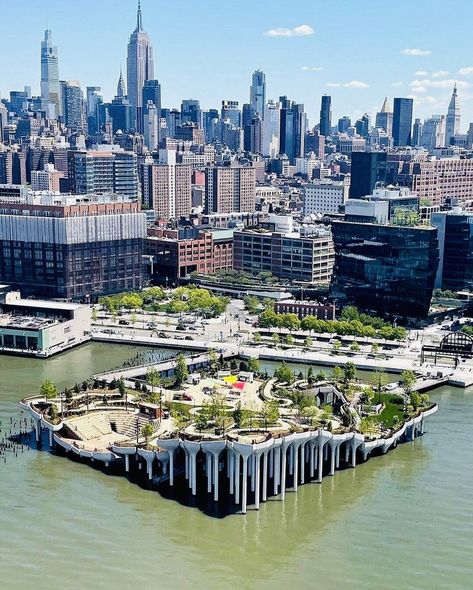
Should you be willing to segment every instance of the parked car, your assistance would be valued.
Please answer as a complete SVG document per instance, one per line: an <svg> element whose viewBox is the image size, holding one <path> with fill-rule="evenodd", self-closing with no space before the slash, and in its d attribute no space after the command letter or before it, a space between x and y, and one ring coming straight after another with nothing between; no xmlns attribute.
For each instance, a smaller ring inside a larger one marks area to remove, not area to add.
<svg viewBox="0 0 473 590"><path fill-rule="evenodd" d="M186 329L185 327L181 325L177 325L176 328L176 330L183 331L187 330Z"/></svg>
<svg viewBox="0 0 473 590"><path fill-rule="evenodd" d="M130 325L130 322L124 319L120 319L118 323L120 324L118 325L123 325L125 326Z"/></svg>
<svg viewBox="0 0 473 590"><path fill-rule="evenodd" d="M186 337L185 335L185 340L193 340L194 338L192 336L188 335Z"/></svg>

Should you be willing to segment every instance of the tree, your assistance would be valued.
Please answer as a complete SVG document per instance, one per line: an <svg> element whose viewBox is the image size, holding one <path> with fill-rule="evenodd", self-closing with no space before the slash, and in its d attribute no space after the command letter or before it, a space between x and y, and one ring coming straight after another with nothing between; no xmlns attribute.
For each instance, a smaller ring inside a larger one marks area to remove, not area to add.
<svg viewBox="0 0 473 590"><path fill-rule="evenodd" d="M379 434L380 430L380 423L379 419L373 416L371 416L362 418L359 424L358 429L362 434L373 437Z"/></svg>
<svg viewBox="0 0 473 590"><path fill-rule="evenodd" d="M141 308L143 305L143 300L139 294L133 293L129 293L131 294L124 295L121 300L121 305L126 308L131 309Z"/></svg>
<svg viewBox="0 0 473 590"><path fill-rule="evenodd" d="M161 385L161 377L158 371L151 366L147 371L146 380L151 387L151 394L149 397L151 403L161 403L161 393L154 390Z"/></svg>
<svg viewBox="0 0 473 590"><path fill-rule="evenodd" d="M341 347L341 341L339 340L335 340L333 343L333 347L334 351L338 351Z"/></svg>
<svg viewBox="0 0 473 590"><path fill-rule="evenodd" d="M262 338L260 333L259 332L255 332L253 336L254 342L257 343L261 342Z"/></svg>
<svg viewBox="0 0 473 590"><path fill-rule="evenodd" d="M343 381L344 377L344 372L342 368L337 366L335 366L332 371L332 377L334 381L339 383Z"/></svg>
<svg viewBox="0 0 473 590"><path fill-rule="evenodd" d="M357 373L355 364L350 361L346 363L346 364L343 371L344 371L344 381L346 385L349 385L352 380L356 379L356 375Z"/></svg>
<svg viewBox="0 0 473 590"><path fill-rule="evenodd" d="M401 378L400 382L407 396L411 394L413 388L416 382L416 376L413 370L406 370L401 374Z"/></svg>
<svg viewBox="0 0 473 590"><path fill-rule="evenodd" d="M136 323L137 319L137 317L135 313L133 313L130 318L130 320L133 326Z"/></svg>
<svg viewBox="0 0 473 590"><path fill-rule="evenodd" d="M298 330L300 327L301 323L297 315L293 313L288 313L286 314L281 314L282 316L281 325L286 328L290 330Z"/></svg>
<svg viewBox="0 0 473 590"><path fill-rule="evenodd" d="M151 422L147 422L142 428L141 431L142 436L144 436L147 444L149 439L153 434L154 430L153 426Z"/></svg>
<svg viewBox="0 0 473 590"><path fill-rule="evenodd" d="M373 353L377 353L379 350L379 344L377 343L373 343L371 347L371 352Z"/></svg>
<svg viewBox="0 0 473 590"><path fill-rule="evenodd" d="M283 360L283 362L279 368L275 371L274 375L278 380L278 381L287 383L291 384L292 383L294 379L294 375L292 370L288 367L286 363Z"/></svg>
<svg viewBox="0 0 473 590"><path fill-rule="evenodd" d="M274 333L272 336L273 343L276 345L280 343L280 338L278 334Z"/></svg>
<svg viewBox="0 0 473 590"><path fill-rule="evenodd" d="M40 394L46 398L47 399L51 399L57 397L58 393L57 387L56 386L51 380L47 379L45 379L41 385L40 388Z"/></svg>
<svg viewBox="0 0 473 590"><path fill-rule="evenodd" d="M381 394L388 382L388 377L386 373L379 369L377 369L374 374L374 385L378 394L378 403L382 402L381 401Z"/></svg>
<svg viewBox="0 0 473 590"><path fill-rule="evenodd" d="M318 383L324 381L327 377L327 376L324 371L320 370L319 370L316 375L315 378L315 382Z"/></svg>
<svg viewBox="0 0 473 590"><path fill-rule="evenodd" d="M173 420L174 425L177 431L179 432L185 428L191 419L189 409L182 407L178 409L171 409L171 416Z"/></svg>
<svg viewBox="0 0 473 590"><path fill-rule="evenodd" d="M93 323L96 323L98 318L98 316L97 311L95 307L93 307L91 313L91 318Z"/></svg>
<svg viewBox="0 0 473 590"><path fill-rule="evenodd" d="M311 347L313 344L313 338L309 336L305 338L304 343L306 347Z"/></svg>
<svg viewBox="0 0 473 590"><path fill-rule="evenodd" d="M250 358L248 362L248 366L249 370L250 371L254 373L259 373L260 371L260 363L259 359L255 358Z"/></svg>
<svg viewBox="0 0 473 590"><path fill-rule="evenodd" d="M118 389L121 396L124 397L126 393L126 387L125 382L123 376L119 378L118 385Z"/></svg>
<svg viewBox="0 0 473 590"><path fill-rule="evenodd" d="M416 410L422 405L421 394L415 391L412 391L410 395L410 402L415 410Z"/></svg>
<svg viewBox="0 0 473 590"><path fill-rule="evenodd" d="M245 309L251 314L256 314L259 309L259 301L257 297L255 296L249 296L249 295L244 297L243 302L244 300Z"/></svg>
<svg viewBox="0 0 473 590"><path fill-rule="evenodd" d="M279 406L276 400L272 400L264 403L264 405L260 412L260 419L262 426L266 429L268 425L273 425L277 423L279 419Z"/></svg>
<svg viewBox="0 0 473 590"><path fill-rule="evenodd" d="M185 357L182 353L178 353L175 371L176 385L181 386L183 382L187 379L189 373Z"/></svg>
<svg viewBox="0 0 473 590"><path fill-rule="evenodd" d="M310 386L312 384L314 380L313 374L313 370L311 366L310 366L307 372L307 380Z"/></svg>
<svg viewBox="0 0 473 590"><path fill-rule="evenodd" d="M353 341L350 347L350 349L354 352L359 352L360 350L360 346L357 341Z"/></svg>
<svg viewBox="0 0 473 590"><path fill-rule="evenodd" d="M294 337L290 334L285 337L285 341L287 345L293 345L294 343Z"/></svg>

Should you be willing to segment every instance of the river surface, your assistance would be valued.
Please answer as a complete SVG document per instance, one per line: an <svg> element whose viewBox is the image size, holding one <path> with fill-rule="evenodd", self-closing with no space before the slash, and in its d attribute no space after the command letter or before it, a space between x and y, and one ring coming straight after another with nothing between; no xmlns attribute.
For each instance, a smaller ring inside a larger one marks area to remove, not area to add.
<svg viewBox="0 0 473 590"><path fill-rule="evenodd" d="M431 395L441 409L426 422L426 435L351 470L342 471L318 484L301 485L297 494L288 493L284 503L275 499L261 505L260 511L217 519L129 483L125 478L109 476L93 468L41 451L29 450L0 462L0 589L5 590L69 590L188 589L306 589L320 588L366 590L464 590L473 588L473 392L445 387ZM134 347L92 343L46 361L0 356L0 419L5 427L18 412L17 400L36 391L40 382L48 376L61 388L118 365L143 350Z"/></svg>

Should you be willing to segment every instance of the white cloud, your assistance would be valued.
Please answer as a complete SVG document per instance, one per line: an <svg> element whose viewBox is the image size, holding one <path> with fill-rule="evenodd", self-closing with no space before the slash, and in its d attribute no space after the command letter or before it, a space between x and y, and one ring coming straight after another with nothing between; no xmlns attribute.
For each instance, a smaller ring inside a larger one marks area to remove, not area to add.
<svg viewBox="0 0 473 590"><path fill-rule="evenodd" d="M343 83L328 82L325 86L332 87L336 87L353 88L360 89L364 88L368 88L370 86L366 83L361 81L355 80L349 82Z"/></svg>
<svg viewBox="0 0 473 590"><path fill-rule="evenodd" d="M323 67L317 66L302 66L301 70L302 69L304 71L311 71L318 72L323 71Z"/></svg>
<svg viewBox="0 0 473 590"><path fill-rule="evenodd" d="M432 75L433 78L442 78L449 75L449 72L444 70L440 70L433 72Z"/></svg>
<svg viewBox="0 0 473 590"><path fill-rule="evenodd" d="M415 102L417 106L428 105L430 106L442 104L438 99L429 95L425 96L411 95L407 98L412 98Z"/></svg>
<svg viewBox="0 0 473 590"><path fill-rule="evenodd" d="M273 37L301 37L313 35L315 31L311 26L304 24L292 28L278 27L280 28L271 29L263 33L264 36Z"/></svg>
<svg viewBox="0 0 473 590"><path fill-rule="evenodd" d="M410 85L411 88L414 93L422 93L427 92L428 89L448 89L453 88L456 82L458 89L465 89L470 85L464 81L456 81L452 79L436 80L424 79L420 80L416 79L411 82Z"/></svg>
<svg viewBox="0 0 473 590"><path fill-rule="evenodd" d="M425 50L417 48L406 48L401 51L401 54L409 56L427 56L431 54L431 50Z"/></svg>
<svg viewBox="0 0 473 590"><path fill-rule="evenodd" d="M400 87L404 84L403 83L402 81L398 81L391 83L390 86L393 87Z"/></svg>
<svg viewBox="0 0 473 590"><path fill-rule="evenodd" d="M473 74L473 66L471 67L464 67L459 70L458 73L463 76L467 76Z"/></svg>
<svg viewBox="0 0 473 590"><path fill-rule="evenodd" d="M422 70L418 70L413 74L416 76L427 76L429 75L428 71Z"/></svg>

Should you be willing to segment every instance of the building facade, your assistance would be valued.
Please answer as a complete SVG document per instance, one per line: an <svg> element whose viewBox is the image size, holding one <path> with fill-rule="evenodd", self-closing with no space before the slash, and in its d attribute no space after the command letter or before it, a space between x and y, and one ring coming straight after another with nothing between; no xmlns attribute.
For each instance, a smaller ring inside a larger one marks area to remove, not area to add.
<svg viewBox="0 0 473 590"><path fill-rule="evenodd" d="M382 224L341 221L332 221L332 229L335 251L335 261L331 286L331 295L342 305L354 305L361 309L383 316L398 316L414 318L424 318L428 315L439 259L437 231L434 227L411 227Z"/></svg>
<svg viewBox="0 0 473 590"><path fill-rule="evenodd" d="M142 257L146 227L145 214L141 212L138 202L122 196L112 195L64 196L51 193L29 193L25 199L0 199L0 281L20 290L26 296L80 300L94 299L98 296L142 288Z"/></svg>
<svg viewBox="0 0 473 590"><path fill-rule="evenodd" d="M438 230L440 258L435 287L440 289L453 291L466 290L473 291L473 213L462 212L459 208L449 212L432 213L431 222Z"/></svg>
<svg viewBox="0 0 473 590"><path fill-rule="evenodd" d="M153 258L153 276L156 281L162 281L163 277L175 282L195 272L202 274L212 274L221 270L229 270L233 268L233 230L200 230L196 228L188 227L174 230L157 228L149 228L146 243L146 254Z"/></svg>
<svg viewBox="0 0 473 590"><path fill-rule="evenodd" d="M256 274L263 271L268 271L278 278L309 283L326 284L330 282L334 259L334 254L332 238L330 232L321 228L319 233L309 237L302 236L293 232L263 231L259 229L235 230L234 237L234 269Z"/></svg>
<svg viewBox="0 0 473 590"><path fill-rule="evenodd" d="M256 179L254 167L234 165L234 166L214 166L205 168L205 178L206 184L204 213L212 213L253 212L255 209L255 197Z"/></svg>
<svg viewBox="0 0 473 590"><path fill-rule="evenodd" d="M412 127L413 105L413 99L409 98L394 98L393 127L392 134L393 132L394 146L397 147L410 146L412 142Z"/></svg>
<svg viewBox="0 0 473 590"><path fill-rule="evenodd" d="M337 181L323 180L323 181L305 184L303 187L303 213L305 217L312 214L338 213L340 206L344 204L348 197L349 189L349 182L345 181L335 182Z"/></svg>

